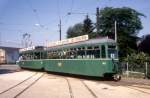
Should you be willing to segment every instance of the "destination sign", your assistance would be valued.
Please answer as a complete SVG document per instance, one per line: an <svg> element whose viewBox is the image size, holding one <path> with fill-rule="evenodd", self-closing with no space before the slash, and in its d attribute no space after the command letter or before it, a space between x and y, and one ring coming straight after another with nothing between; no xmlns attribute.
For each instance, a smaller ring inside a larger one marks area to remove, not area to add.
<svg viewBox="0 0 150 98"><path fill-rule="evenodd" d="M30 47L19 49L20 52L31 50L34 50L35 48L35 46L31 46L33 47Z"/></svg>
<svg viewBox="0 0 150 98"><path fill-rule="evenodd" d="M82 36L75 37L73 38L65 39L60 41L50 42L46 43L46 47L50 47L62 45L74 43L88 40L88 38L89 40L88 35L84 35Z"/></svg>

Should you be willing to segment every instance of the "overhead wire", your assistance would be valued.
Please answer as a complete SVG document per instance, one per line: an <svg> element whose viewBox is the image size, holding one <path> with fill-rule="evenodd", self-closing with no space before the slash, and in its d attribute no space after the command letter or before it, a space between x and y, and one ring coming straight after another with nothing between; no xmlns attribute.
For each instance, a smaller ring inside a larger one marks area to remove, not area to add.
<svg viewBox="0 0 150 98"><path fill-rule="evenodd" d="M71 0L71 4L70 11L68 12L72 12L74 5L74 0ZM65 23L67 23L69 19L69 16L67 11L67 17L65 21Z"/></svg>
<svg viewBox="0 0 150 98"><path fill-rule="evenodd" d="M14 24L8 23L0 22L0 25L4 25L13 26L28 26L28 24Z"/></svg>
<svg viewBox="0 0 150 98"><path fill-rule="evenodd" d="M39 17L39 15L37 9L34 8L31 1L30 0L26 0L29 6L33 12L37 21L40 26L42 26L41 21Z"/></svg>
<svg viewBox="0 0 150 98"><path fill-rule="evenodd" d="M61 15L60 8L60 2L61 1L57 0L57 12L59 19L61 19Z"/></svg>

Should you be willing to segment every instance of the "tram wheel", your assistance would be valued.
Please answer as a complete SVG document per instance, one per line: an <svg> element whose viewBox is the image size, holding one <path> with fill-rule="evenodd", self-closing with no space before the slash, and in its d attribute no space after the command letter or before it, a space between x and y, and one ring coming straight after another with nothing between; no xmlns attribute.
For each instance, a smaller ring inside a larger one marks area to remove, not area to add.
<svg viewBox="0 0 150 98"><path fill-rule="evenodd" d="M113 80L116 81L120 81L121 80L121 76L119 74L115 74L114 76L113 74Z"/></svg>

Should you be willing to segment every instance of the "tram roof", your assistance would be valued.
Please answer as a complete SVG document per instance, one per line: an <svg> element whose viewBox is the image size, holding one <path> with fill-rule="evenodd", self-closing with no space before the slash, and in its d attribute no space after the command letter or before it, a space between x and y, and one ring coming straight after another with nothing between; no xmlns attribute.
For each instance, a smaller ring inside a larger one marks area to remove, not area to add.
<svg viewBox="0 0 150 98"><path fill-rule="evenodd" d="M89 46L87 45L93 45L106 44L115 44L115 40L107 38L100 38L96 39L92 39L88 40L75 43L68 44L56 46L50 47L46 49L49 50L58 49L61 48L59 49L63 48L76 47L85 45Z"/></svg>
<svg viewBox="0 0 150 98"><path fill-rule="evenodd" d="M115 40L111 39L105 37L105 38L91 39L85 41L74 43L62 45L56 46L45 48L43 46L43 49L36 49L38 48L31 50L29 50L21 52L22 53L26 53L34 51L38 51L49 50L58 50L64 48L73 48L83 46L98 45L105 44L109 44L114 45L115 44ZM38 47L37 45L36 47Z"/></svg>

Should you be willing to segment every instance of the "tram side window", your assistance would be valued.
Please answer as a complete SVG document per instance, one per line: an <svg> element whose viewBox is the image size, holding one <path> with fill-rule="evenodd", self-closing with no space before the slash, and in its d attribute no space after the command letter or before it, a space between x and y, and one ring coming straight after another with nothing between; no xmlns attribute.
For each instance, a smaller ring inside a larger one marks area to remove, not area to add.
<svg viewBox="0 0 150 98"><path fill-rule="evenodd" d="M93 55L92 51L92 47L87 47L86 54L87 59L88 58L92 58L92 53Z"/></svg>
<svg viewBox="0 0 150 98"><path fill-rule="evenodd" d="M47 59L47 53L45 52L41 52L41 59Z"/></svg>
<svg viewBox="0 0 150 98"><path fill-rule="evenodd" d="M70 53L70 59L74 59L77 58L77 53L76 48L71 48Z"/></svg>
<svg viewBox="0 0 150 98"><path fill-rule="evenodd" d="M50 59L56 59L60 58L60 52L58 51L49 51L47 54L47 58Z"/></svg>
<svg viewBox="0 0 150 98"><path fill-rule="evenodd" d="M24 60L24 54L20 53L22 54L19 54L19 60Z"/></svg>
<svg viewBox="0 0 150 98"><path fill-rule="evenodd" d="M34 59L40 59L40 52L35 52L34 55Z"/></svg>
<svg viewBox="0 0 150 98"><path fill-rule="evenodd" d="M59 58L63 59L67 58L67 50L62 50L63 51L60 51L59 55L61 56Z"/></svg>
<svg viewBox="0 0 150 98"><path fill-rule="evenodd" d="M94 46L94 57L96 58L100 58L100 49L97 45L95 48Z"/></svg>
<svg viewBox="0 0 150 98"><path fill-rule="evenodd" d="M27 59L30 60L34 59L33 53L32 52L27 55Z"/></svg>
<svg viewBox="0 0 150 98"><path fill-rule="evenodd" d="M77 53L77 58L80 59L85 58L85 48L84 47L82 48L78 48Z"/></svg>
<svg viewBox="0 0 150 98"><path fill-rule="evenodd" d="M52 57L52 51L48 51L50 52L47 52L47 59L51 59Z"/></svg>
<svg viewBox="0 0 150 98"><path fill-rule="evenodd" d="M71 56L70 49L67 49L66 53L66 57L64 58L69 59L70 59L70 54Z"/></svg>
<svg viewBox="0 0 150 98"><path fill-rule="evenodd" d="M101 47L102 52L101 50L102 58L106 58L106 54L105 47L103 44Z"/></svg>
<svg viewBox="0 0 150 98"><path fill-rule="evenodd" d="M20 54L19 60L31 60L32 58L32 57L31 53L22 53L24 54Z"/></svg>
<svg viewBox="0 0 150 98"><path fill-rule="evenodd" d="M117 53L116 46L110 45L108 47L108 57L111 58L117 58Z"/></svg>
<svg viewBox="0 0 150 98"><path fill-rule="evenodd" d="M100 50L98 46L94 46L96 47L87 47L86 54L88 59L89 58L94 58L92 59L96 58L100 58Z"/></svg>

